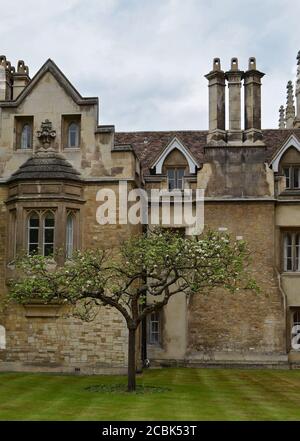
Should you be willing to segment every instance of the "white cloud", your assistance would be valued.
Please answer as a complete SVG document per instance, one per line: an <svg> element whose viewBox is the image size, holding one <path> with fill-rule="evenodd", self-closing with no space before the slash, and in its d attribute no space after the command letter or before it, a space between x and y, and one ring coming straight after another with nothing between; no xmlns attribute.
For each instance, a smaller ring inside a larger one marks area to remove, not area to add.
<svg viewBox="0 0 300 441"><path fill-rule="evenodd" d="M256 56L258 67L267 74L263 79L263 127L276 127L279 105L285 102L285 84L295 76L295 57L299 47L298 27L300 4L297 0L250 0L241 2L237 0L184 0L91 0L87 1L73 0L33 0L8 2L0 0L1 14L1 25L0 34L3 52L14 64L19 58L26 60L32 75L47 58L51 57L80 91L84 95L100 96L100 115L102 123L115 123L117 130L206 129L208 116L207 107L207 81L203 76L211 69L212 57L220 56L224 70L229 69L230 57L238 56L241 69L246 69L248 56Z"/></svg>

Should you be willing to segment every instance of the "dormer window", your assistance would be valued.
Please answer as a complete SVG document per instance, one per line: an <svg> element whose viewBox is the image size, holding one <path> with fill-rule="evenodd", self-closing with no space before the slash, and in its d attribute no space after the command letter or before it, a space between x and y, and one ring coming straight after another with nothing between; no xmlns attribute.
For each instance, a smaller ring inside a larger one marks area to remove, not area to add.
<svg viewBox="0 0 300 441"><path fill-rule="evenodd" d="M75 148L79 147L79 127L77 123L73 122L71 122L68 129L68 148Z"/></svg>
<svg viewBox="0 0 300 441"><path fill-rule="evenodd" d="M283 168L283 170L286 182L286 189L300 189L300 166L298 165L296 166L287 166Z"/></svg>
<svg viewBox="0 0 300 441"><path fill-rule="evenodd" d="M23 127L21 137L21 149L31 149L32 147L32 132L31 127L29 124L25 124Z"/></svg>
<svg viewBox="0 0 300 441"><path fill-rule="evenodd" d="M181 168L175 167L173 168L168 168L167 170L168 184L168 189L169 191L176 190L182 190L184 186L184 168Z"/></svg>

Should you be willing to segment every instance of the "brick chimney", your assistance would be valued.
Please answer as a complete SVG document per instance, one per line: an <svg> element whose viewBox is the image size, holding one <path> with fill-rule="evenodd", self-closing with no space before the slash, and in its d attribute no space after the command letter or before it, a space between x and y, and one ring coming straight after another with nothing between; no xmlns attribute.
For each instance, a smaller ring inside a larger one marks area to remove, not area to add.
<svg viewBox="0 0 300 441"><path fill-rule="evenodd" d="M213 70L204 76L209 80L209 132L207 140L208 143L219 143L223 144L226 138L225 123L225 73L221 69L220 59L216 57L213 61Z"/></svg>
<svg viewBox="0 0 300 441"><path fill-rule="evenodd" d="M13 100L15 100L20 94L29 82L30 80L29 74L29 70L28 66L26 66L23 60L19 60L17 66L17 72L14 73L13 78Z"/></svg>
<svg viewBox="0 0 300 441"><path fill-rule="evenodd" d="M231 69L226 72L226 78L228 82L229 98L229 129L227 138L228 142L233 141L243 142L243 135L241 129L241 82L244 72L238 69L238 58L231 58Z"/></svg>
<svg viewBox="0 0 300 441"><path fill-rule="evenodd" d="M3 55L1 56L0 57L0 101L9 100L11 100L12 96L12 84L14 69L9 61L7 61L5 56Z"/></svg>
<svg viewBox="0 0 300 441"><path fill-rule="evenodd" d="M255 142L262 139L261 122L261 79L265 74L261 72L256 69L256 59L252 56L249 60L249 65L248 69L244 74L244 95L245 117L245 129L244 136L246 142Z"/></svg>

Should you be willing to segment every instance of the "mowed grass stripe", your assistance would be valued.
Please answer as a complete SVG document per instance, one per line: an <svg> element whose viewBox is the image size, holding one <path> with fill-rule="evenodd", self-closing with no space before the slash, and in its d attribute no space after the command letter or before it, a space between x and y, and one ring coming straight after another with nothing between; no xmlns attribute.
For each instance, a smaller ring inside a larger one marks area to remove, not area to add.
<svg viewBox="0 0 300 441"><path fill-rule="evenodd" d="M0 420L178 420L300 420L300 371L243 370L219 369L150 369L138 377L138 384L166 388L161 392L139 394L92 392L85 390L87 386L104 384L108 385L126 383L126 377L106 376L75 376L21 373L0 373Z"/></svg>

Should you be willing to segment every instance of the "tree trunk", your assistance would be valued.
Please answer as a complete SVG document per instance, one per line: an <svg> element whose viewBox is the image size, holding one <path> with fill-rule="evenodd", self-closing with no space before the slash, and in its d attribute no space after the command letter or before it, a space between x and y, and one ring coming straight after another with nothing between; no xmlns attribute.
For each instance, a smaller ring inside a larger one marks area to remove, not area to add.
<svg viewBox="0 0 300 441"><path fill-rule="evenodd" d="M131 392L136 390L136 368L135 345L136 333L136 329L129 329L128 351L128 392Z"/></svg>

